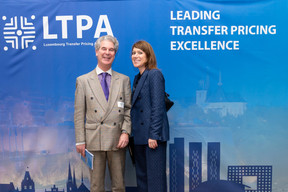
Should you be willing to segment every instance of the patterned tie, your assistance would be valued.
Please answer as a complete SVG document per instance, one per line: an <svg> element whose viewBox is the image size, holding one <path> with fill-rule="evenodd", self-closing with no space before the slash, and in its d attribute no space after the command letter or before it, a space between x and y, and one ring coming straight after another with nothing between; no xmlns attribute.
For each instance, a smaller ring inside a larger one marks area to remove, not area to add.
<svg viewBox="0 0 288 192"><path fill-rule="evenodd" d="M109 95L109 89L107 83L106 78L108 74L109 73L102 73L102 76L101 85L107 101L108 101Z"/></svg>

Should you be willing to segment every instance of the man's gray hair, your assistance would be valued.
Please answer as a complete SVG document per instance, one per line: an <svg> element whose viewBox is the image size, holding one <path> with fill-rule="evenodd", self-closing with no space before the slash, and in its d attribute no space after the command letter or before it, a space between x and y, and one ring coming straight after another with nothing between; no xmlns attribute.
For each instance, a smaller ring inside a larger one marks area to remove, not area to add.
<svg viewBox="0 0 288 192"><path fill-rule="evenodd" d="M95 43L95 50L99 50L101 45L101 42L105 40L111 41L114 45L115 53L117 52L119 47L119 43L117 39L114 37L110 35L105 35L107 36L101 36L100 39L99 37Z"/></svg>

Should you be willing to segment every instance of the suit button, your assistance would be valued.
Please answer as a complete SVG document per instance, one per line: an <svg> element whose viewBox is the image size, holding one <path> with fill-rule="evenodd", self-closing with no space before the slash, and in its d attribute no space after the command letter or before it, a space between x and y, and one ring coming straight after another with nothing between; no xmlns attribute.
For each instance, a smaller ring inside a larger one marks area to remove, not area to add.
<svg viewBox="0 0 288 192"><path fill-rule="evenodd" d="M93 100L93 97L91 97L91 100Z"/></svg>
<svg viewBox="0 0 288 192"><path fill-rule="evenodd" d="M140 110L141 114L143 111L144 110Z"/></svg>
<svg viewBox="0 0 288 192"><path fill-rule="evenodd" d="M143 121L142 123L141 121L141 125L144 125Z"/></svg>
<svg viewBox="0 0 288 192"><path fill-rule="evenodd" d="M97 110L95 110L95 113L97 113Z"/></svg>
<svg viewBox="0 0 288 192"><path fill-rule="evenodd" d="M101 125L103 125L103 122L101 122Z"/></svg>
<svg viewBox="0 0 288 192"><path fill-rule="evenodd" d="M141 96L138 96L138 99L141 99Z"/></svg>

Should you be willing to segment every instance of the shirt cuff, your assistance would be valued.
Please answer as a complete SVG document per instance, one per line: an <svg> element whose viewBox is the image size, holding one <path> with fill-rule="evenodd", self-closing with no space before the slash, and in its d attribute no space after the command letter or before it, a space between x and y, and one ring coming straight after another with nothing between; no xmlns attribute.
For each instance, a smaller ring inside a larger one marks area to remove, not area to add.
<svg viewBox="0 0 288 192"><path fill-rule="evenodd" d="M81 143L76 143L76 146L79 145L85 144L85 142L79 142Z"/></svg>

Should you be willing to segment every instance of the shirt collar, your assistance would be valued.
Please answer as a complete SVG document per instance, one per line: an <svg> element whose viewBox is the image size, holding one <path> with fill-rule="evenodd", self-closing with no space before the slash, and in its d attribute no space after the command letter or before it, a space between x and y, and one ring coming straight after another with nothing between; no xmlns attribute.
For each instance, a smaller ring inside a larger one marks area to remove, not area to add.
<svg viewBox="0 0 288 192"><path fill-rule="evenodd" d="M108 69L110 70L104 71L98 67L98 66L97 64L96 71L97 75L99 75L105 72L112 76L112 68Z"/></svg>

